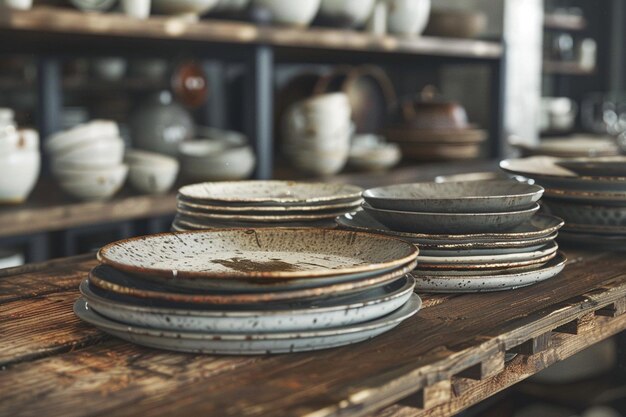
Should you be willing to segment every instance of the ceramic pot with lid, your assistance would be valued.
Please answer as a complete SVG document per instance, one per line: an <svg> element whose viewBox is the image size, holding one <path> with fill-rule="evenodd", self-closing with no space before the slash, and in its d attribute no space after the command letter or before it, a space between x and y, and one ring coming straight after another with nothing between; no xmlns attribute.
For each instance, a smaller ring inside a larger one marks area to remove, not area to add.
<svg viewBox="0 0 626 417"><path fill-rule="evenodd" d="M131 135L134 146L141 149L177 156L179 144L194 137L194 123L189 113L180 105L174 101L171 94L167 91L163 91L151 97L133 116L131 122Z"/></svg>
<svg viewBox="0 0 626 417"><path fill-rule="evenodd" d="M445 100L438 96L435 87L426 86L417 98L404 101L401 108L401 116L404 122L412 127L419 129L427 129L431 130L440 129L463 129L468 127L468 119L465 109L459 103Z"/></svg>

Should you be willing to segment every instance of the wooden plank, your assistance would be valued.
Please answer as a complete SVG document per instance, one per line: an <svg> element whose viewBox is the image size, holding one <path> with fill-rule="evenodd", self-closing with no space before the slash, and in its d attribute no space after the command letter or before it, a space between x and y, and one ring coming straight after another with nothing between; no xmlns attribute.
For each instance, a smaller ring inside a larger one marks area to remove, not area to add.
<svg viewBox="0 0 626 417"><path fill-rule="evenodd" d="M625 313L626 313L626 298L617 301L603 308L596 311L596 315L610 317L616 317Z"/></svg>
<svg viewBox="0 0 626 417"><path fill-rule="evenodd" d="M90 404L121 416L141 414L145 417L173 414L260 416L324 416L345 415L360 416L403 399L428 386L432 386L487 359L491 355L512 347L626 297L626 259L620 255L605 254L589 255L579 252L573 254L575 267L568 266L560 276L535 286L508 292L450 297L439 303L433 301L439 296L431 296L429 306L393 331L365 343L326 351L258 358L251 366L237 367L239 358L221 358L225 367L233 360L233 369L208 379L198 376L193 366L182 366L171 371L177 378L165 377L159 380L161 390L148 396L136 391L143 383L141 375L130 374L134 383L114 397L107 396L107 386L91 391L78 381L68 385L64 383L67 376L55 364L79 364L75 372L88 380L99 377L111 381L117 373L127 374L113 360L102 354L98 344L37 360L10 365L3 375L12 390L0 390L0 415L8 414L9 406L29 414L45 408L48 415L80 415L85 413L84 404ZM36 355L43 348L83 339L84 332L70 326L32 350ZM454 383L463 395L472 390L471 380L456 377ZM26 275L4 278L7 282L21 280L34 282L56 278ZM48 369L45 377L25 379L23 373L34 373L33 368ZM614 319L598 317L599 322L617 323L625 326L622 316ZM41 392L45 400L29 401L33 393ZM39 297L44 304L54 299L54 293ZM94 369L89 359L98 357L100 368ZM68 292L64 302L67 310L73 295ZM558 338L578 338L570 335L554 335ZM13 326L19 327L24 318L20 317ZM23 356L32 352L23 350L18 353ZM20 398L20 402L8 402L14 398ZM150 351L136 347L141 353ZM596 331L597 327L582 330ZM64 320L73 320L69 314ZM544 357L540 354L528 358Z"/></svg>
<svg viewBox="0 0 626 417"><path fill-rule="evenodd" d="M583 315L554 329L554 332L570 334L577 335L589 328L593 327L595 324L595 316L596 318L595 312L590 312Z"/></svg>
<svg viewBox="0 0 626 417"><path fill-rule="evenodd" d="M401 37L375 35L365 32L319 28L261 27L250 23L216 20L195 21L179 17L156 16L140 21L121 14L84 13L74 10L36 7L29 11L19 11L5 10L0 16L0 29L9 30L17 35L21 32L43 33L69 36L84 35L108 38L112 41L122 39L206 43L224 43L238 45L267 44L284 48L308 48L326 50L409 54L413 55L446 56L485 59L500 58L503 50L501 43L466 39L452 39L429 37L399 38Z"/></svg>
<svg viewBox="0 0 626 417"><path fill-rule="evenodd" d="M505 351L501 351L489 356L478 364L463 371L456 375L459 377L475 380L483 380L501 372L504 368Z"/></svg>
<svg viewBox="0 0 626 417"><path fill-rule="evenodd" d="M43 180L37 187L28 201L24 204L12 207L0 207L0 238L5 237L60 230L94 224L109 223L136 219L169 215L174 215L176 208L175 193L160 195L137 195L127 191L108 201L94 202L79 202L71 200L54 184Z"/></svg>
<svg viewBox="0 0 626 417"><path fill-rule="evenodd" d="M373 417L441 417L454 415L478 403L544 369L553 364L569 357L591 345L623 331L626 326L626 316L623 315L615 319L602 318L601 324L580 335L574 336L562 334L554 335L554 344L552 348L532 356L519 355L505 366L504 371L488 379L481 381L473 381L465 379L454 380L453 392L463 392L446 403L428 410L418 410L414 408L401 405L394 405L373 414Z"/></svg>
<svg viewBox="0 0 626 417"><path fill-rule="evenodd" d="M533 355L546 350L551 347L551 342L552 332L548 332L541 335L534 337L527 341L509 350L509 352L514 353L525 355Z"/></svg>
<svg viewBox="0 0 626 417"><path fill-rule="evenodd" d="M413 408L422 409L429 409L450 401L452 393L452 385L450 380L444 380L425 387L416 393L400 402L402 405Z"/></svg>

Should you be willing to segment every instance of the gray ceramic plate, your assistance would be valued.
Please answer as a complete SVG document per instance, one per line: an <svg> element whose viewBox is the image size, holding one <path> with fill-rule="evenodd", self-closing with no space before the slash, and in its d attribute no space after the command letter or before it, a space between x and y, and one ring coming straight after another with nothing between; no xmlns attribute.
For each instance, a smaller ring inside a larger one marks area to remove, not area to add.
<svg viewBox="0 0 626 417"><path fill-rule="evenodd" d="M214 204L243 205L251 205L258 206L263 204L272 206L290 204L294 205L331 204L347 200L355 201L361 198L362 189L356 186L330 183L309 183L289 181L259 181L210 182L191 185L183 187L179 190L179 195L186 199Z"/></svg>
<svg viewBox="0 0 626 417"><path fill-rule="evenodd" d="M551 188L546 191L545 196L554 199L577 203L613 206L626 206L626 192L597 191L597 192L590 191L570 190L566 190Z"/></svg>
<svg viewBox="0 0 626 417"><path fill-rule="evenodd" d="M485 292L508 290L527 286L552 278L562 271L566 262L566 258L560 251L554 259L538 268L520 272L508 273L500 273L492 275L460 276L453 276L430 275L416 271L412 274L416 280L416 291L439 293L462 293Z"/></svg>
<svg viewBox="0 0 626 417"><path fill-rule="evenodd" d="M451 255L422 255L418 256L418 261L420 265L427 264L456 265L476 265L490 264L511 263L536 260L542 259L549 255L554 254L558 248L557 242L552 242L532 251L520 251L511 253L499 254L487 254L473 255L467 254Z"/></svg>
<svg viewBox="0 0 626 417"><path fill-rule="evenodd" d="M556 249L555 251L540 258L527 260L507 261L496 261L489 263L438 263L420 262L418 270L428 269L435 270L441 270L470 271L502 269L519 268L523 268L528 266L544 264L556 256Z"/></svg>
<svg viewBox="0 0 626 417"><path fill-rule="evenodd" d="M416 265L416 261L387 273L354 281L310 288L276 291L267 290L263 292L244 292L202 291L186 289L162 284L126 274L106 265L94 268L89 274L89 284L108 292L148 301L216 305L244 305L264 303L282 303L286 302L337 297L360 292L389 284L405 275L414 269Z"/></svg>
<svg viewBox="0 0 626 417"><path fill-rule="evenodd" d="M511 247L523 247L536 245L547 242L553 239L553 235L563 226L563 221L553 216L540 214L535 215L528 221L508 232L481 233L469 234L433 234L396 232L383 225L364 211L358 211L337 217L335 220L341 228L358 231L376 233L397 237L418 245L422 248L441 249L496 248Z"/></svg>
<svg viewBox="0 0 626 417"><path fill-rule="evenodd" d="M92 308L105 317L131 325L170 330L235 333L240 332L268 332L310 330L344 326L376 319L397 310L407 302L411 295L415 284L413 277L406 277L399 280L399 284L388 291L387 286L347 298L340 303L332 300L305 307L295 305L290 308L272 309L267 306L254 310L210 309L187 308L174 304L170 307L161 307L147 306L141 303L129 303L103 297L91 290L86 280L80 284L80 292Z"/></svg>
<svg viewBox="0 0 626 417"><path fill-rule="evenodd" d="M559 237L559 242L576 246L580 246L587 249L591 248L595 249L617 251L626 251L626 234L622 235L602 235L586 233L572 232L564 232Z"/></svg>
<svg viewBox="0 0 626 417"><path fill-rule="evenodd" d="M474 213L507 212L530 208L540 199L544 191L542 187L512 180L490 181L491 182L475 181L437 183L427 182L395 185L364 190L363 197L371 207L382 209L415 212L460 213Z"/></svg>
<svg viewBox="0 0 626 417"><path fill-rule="evenodd" d="M231 221L223 220L216 220L194 219L177 213L172 225L175 231L189 231L219 229L246 228L251 229L272 227L270 228L281 227L293 228L296 227L335 228L335 222L331 219L292 222L288 221L272 223L264 222L244 222L235 220Z"/></svg>
<svg viewBox="0 0 626 417"><path fill-rule="evenodd" d="M612 177L626 177L626 157L609 157L607 158L579 158L568 160L562 160L557 162L556 164L581 176Z"/></svg>
<svg viewBox="0 0 626 417"><path fill-rule="evenodd" d="M229 214L219 213L212 213L204 211L191 210L179 207L178 206L177 213L188 218L198 221L222 221L245 222L274 223L317 221L327 219L332 219L350 210L350 208L344 209L321 212L316 212L304 214L295 214L292 212L286 212L278 214L263 213L251 214L234 213Z"/></svg>
<svg viewBox="0 0 626 417"><path fill-rule="evenodd" d="M622 177L610 177L580 176L573 172L556 164L565 161L568 159L549 157L534 157L519 159L512 159L501 161L500 167L507 172L533 179L547 190L551 188L566 190L575 190L596 192L601 191L609 191L626 192L626 178Z"/></svg>
<svg viewBox="0 0 626 417"><path fill-rule="evenodd" d="M623 207L579 204L560 201L547 200L542 203L543 209L552 214L563 218L566 224L565 229L569 228L573 224L586 226L614 227L626 230L626 201Z"/></svg>
<svg viewBox="0 0 626 417"><path fill-rule="evenodd" d="M158 330L124 324L105 318L89 308L86 299L80 298L74 305L74 312L81 319L108 333L133 343L160 349L188 352L224 354L267 354L317 350L360 342L379 335L395 327L403 321L417 313L421 306L421 299L414 293L404 306L390 314L372 321L336 328L296 332L268 333L227 333L172 331Z"/></svg>
<svg viewBox="0 0 626 417"><path fill-rule="evenodd" d="M199 279L226 278L261 279L291 279L296 278L334 276L342 274L377 271L392 267L405 265L416 259L418 251L415 246L396 238L379 235L337 230L306 228L268 228L264 229L238 229L157 234L127 239L109 244L100 249L97 256L101 262L125 272L178 279L185 277Z"/></svg>
<svg viewBox="0 0 626 417"><path fill-rule="evenodd" d="M394 230L412 233L474 233L497 232L510 230L529 220L539 209L539 205L535 203L533 208L517 211L494 213L441 213L413 212L377 209L363 203L363 209L381 223Z"/></svg>
<svg viewBox="0 0 626 417"><path fill-rule="evenodd" d="M540 244L531 246L519 247L515 246L511 247L481 248L471 248L449 249L445 248L443 249L418 246L420 249L420 256L435 256L439 257L452 256L486 256L493 255L514 254L539 250L545 246L545 244L552 242L556 238L557 234L556 232Z"/></svg>

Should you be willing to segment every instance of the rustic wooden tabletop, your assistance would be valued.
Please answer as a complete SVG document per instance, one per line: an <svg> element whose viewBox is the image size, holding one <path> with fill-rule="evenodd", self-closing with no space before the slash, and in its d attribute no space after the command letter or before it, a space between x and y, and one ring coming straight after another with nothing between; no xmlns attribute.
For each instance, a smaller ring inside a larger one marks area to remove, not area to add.
<svg viewBox="0 0 626 417"><path fill-rule="evenodd" d="M48 416L141 415L145 417L167 415L245 416L359 416L375 414L382 416L451 415L590 345L626 329L626 257L620 254L567 251L569 262L564 272L552 280L527 288L499 293L447 296L423 294L424 308L420 313L385 335L357 345L317 352L271 356L233 357L172 353L139 347L106 335L75 317L71 307L78 295L78 284L96 263L92 256L64 259L0 272L0 416ZM519 353L515 358L505 363L505 353Z"/></svg>

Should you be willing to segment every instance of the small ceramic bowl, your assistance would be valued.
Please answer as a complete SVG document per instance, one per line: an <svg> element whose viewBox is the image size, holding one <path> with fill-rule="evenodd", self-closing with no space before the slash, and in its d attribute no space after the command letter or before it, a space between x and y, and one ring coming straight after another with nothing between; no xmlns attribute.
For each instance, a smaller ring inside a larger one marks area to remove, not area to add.
<svg viewBox="0 0 626 417"><path fill-rule="evenodd" d="M77 166L84 165L102 167L118 165L123 161L125 144L123 140L116 137L104 138L88 143L73 147L65 151L61 154L57 156L53 156L53 165L60 166L64 164Z"/></svg>
<svg viewBox="0 0 626 417"><path fill-rule="evenodd" d="M176 179L179 169L179 163L176 159L155 153L143 151L130 150L125 154L125 159L129 167L129 183L138 191L149 194L162 194L170 190Z"/></svg>
<svg viewBox="0 0 626 417"><path fill-rule="evenodd" d="M318 12L320 6L321 0L294 1L292 0L254 0L252 5L267 10L271 15L273 22L280 24L298 26L308 26Z"/></svg>
<svg viewBox="0 0 626 417"><path fill-rule="evenodd" d="M21 151L21 150L4 154L0 154L0 203L20 203L24 201L33 189L37 181L40 170L41 158L39 152L35 151Z"/></svg>
<svg viewBox="0 0 626 417"><path fill-rule="evenodd" d="M55 134L49 137L45 142L44 149L51 154L55 154L72 147L93 141L95 139L101 138L120 137L120 131L116 122L105 120L95 120L88 123L78 125L72 128Z"/></svg>
<svg viewBox="0 0 626 417"><path fill-rule="evenodd" d="M128 174L128 166L123 164L114 167L105 169L88 171L79 171L71 175L69 174L58 182L64 191L78 199L87 201L96 200L105 200L113 196L123 185Z"/></svg>
<svg viewBox="0 0 626 417"><path fill-rule="evenodd" d="M210 140L200 140L182 143L179 148L180 152L181 165L181 169L186 178L203 181L232 180L236 180L248 178L253 172L256 162L255 155L251 147L247 145L241 146L232 146L222 141Z"/></svg>
<svg viewBox="0 0 626 417"><path fill-rule="evenodd" d="M399 145L385 142L384 138L376 135L359 135L353 139L353 143L349 155L348 164L356 169L368 171L379 171L388 169L396 165L400 160L402 156Z"/></svg>

